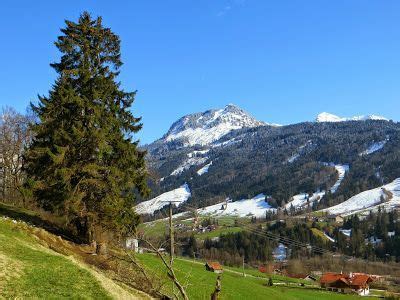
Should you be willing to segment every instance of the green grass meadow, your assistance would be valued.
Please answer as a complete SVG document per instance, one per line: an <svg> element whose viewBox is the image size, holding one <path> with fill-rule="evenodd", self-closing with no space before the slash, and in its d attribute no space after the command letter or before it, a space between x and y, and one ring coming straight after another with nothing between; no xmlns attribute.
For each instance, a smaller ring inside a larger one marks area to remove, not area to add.
<svg viewBox="0 0 400 300"><path fill-rule="evenodd" d="M40 245L36 239L23 230L19 228L19 224L9 219L0 218L0 299L67 299L112 299L109 294L93 276L90 272L80 267L66 257L59 255L52 251Z"/></svg>
<svg viewBox="0 0 400 300"><path fill-rule="evenodd" d="M244 277L240 274L225 271L222 275L222 290L220 294L220 299L303 299L308 300L327 299L331 300L342 299L360 299L360 297L355 295L345 295L327 292L316 288L288 286L278 286L266 287L267 278L255 278L250 276ZM216 280L218 274L206 271L202 263L184 260L180 259L176 259L174 264L177 275L182 284L185 286L190 299L210 299L210 296L214 289ZM158 258L152 254L139 254L138 257L142 264L144 265L155 275L167 283L163 286L163 291L172 296L172 284L167 278L165 269ZM232 270L240 272L240 269ZM274 278L276 283L278 278ZM176 294L177 289L173 290ZM283 280L283 278L278 279Z"/></svg>

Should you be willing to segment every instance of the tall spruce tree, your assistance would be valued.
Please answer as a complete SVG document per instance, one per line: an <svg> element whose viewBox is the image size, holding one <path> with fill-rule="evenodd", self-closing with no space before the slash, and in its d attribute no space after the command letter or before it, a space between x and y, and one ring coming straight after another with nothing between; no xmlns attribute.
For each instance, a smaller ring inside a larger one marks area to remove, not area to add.
<svg viewBox="0 0 400 300"><path fill-rule="evenodd" d="M133 141L132 135L141 129L140 118L134 117L130 110L136 92L126 92L121 88L117 78L122 63L120 57L120 38L109 29L103 26L101 18L92 19L89 13L83 12L77 23L66 20L66 25L55 44L62 54L60 62L50 64L58 72L58 77L48 97L39 97L38 105L30 104L40 120L33 126L35 137L26 155L26 167L29 178L29 186L38 204L43 208L56 214L65 216L67 223L75 229L77 234L89 241L102 242L106 239L104 233L115 232L128 235L137 225L138 217L132 209L136 193L146 194L148 190L146 184L145 153L137 148L138 141Z"/></svg>

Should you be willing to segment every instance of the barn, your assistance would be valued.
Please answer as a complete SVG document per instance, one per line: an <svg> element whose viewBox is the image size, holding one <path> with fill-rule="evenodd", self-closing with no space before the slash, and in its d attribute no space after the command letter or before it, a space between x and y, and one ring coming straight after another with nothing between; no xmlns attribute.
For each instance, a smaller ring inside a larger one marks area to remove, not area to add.
<svg viewBox="0 0 400 300"><path fill-rule="evenodd" d="M222 273L223 271L223 269L221 265L217 262L206 262L205 266L206 270L211 272L218 273Z"/></svg>

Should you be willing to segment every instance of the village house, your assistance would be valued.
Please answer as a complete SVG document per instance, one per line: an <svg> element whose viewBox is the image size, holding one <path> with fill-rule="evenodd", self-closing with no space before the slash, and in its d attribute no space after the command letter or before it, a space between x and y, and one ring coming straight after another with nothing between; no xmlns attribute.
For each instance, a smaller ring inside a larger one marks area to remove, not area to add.
<svg viewBox="0 0 400 300"><path fill-rule="evenodd" d="M328 218L328 220L336 223L341 224L344 222L344 218L342 216L338 215L330 215L326 218Z"/></svg>
<svg viewBox="0 0 400 300"><path fill-rule="evenodd" d="M134 251L136 253L143 253L143 249L140 248L139 245L138 239L134 238L128 238L125 240L125 244L124 246L126 249Z"/></svg>
<svg viewBox="0 0 400 300"><path fill-rule="evenodd" d="M211 272L218 273L222 273L223 271L223 269L221 265L217 262L206 262L205 266L206 270Z"/></svg>
<svg viewBox="0 0 400 300"><path fill-rule="evenodd" d="M369 294L369 285L373 280L371 276L367 274L359 273L354 274L350 273L351 274L333 273L324 273L320 279L320 283L321 287L326 289L330 291L345 293L356 293L359 295L364 296Z"/></svg>

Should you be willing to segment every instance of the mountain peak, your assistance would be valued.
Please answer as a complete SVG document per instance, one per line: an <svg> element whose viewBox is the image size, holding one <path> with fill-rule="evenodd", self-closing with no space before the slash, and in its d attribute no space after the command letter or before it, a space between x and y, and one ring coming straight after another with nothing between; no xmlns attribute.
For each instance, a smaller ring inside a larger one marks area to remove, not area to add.
<svg viewBox="0 0 400 300"><path fill-rule="evenodd" d="M248 128L267 125L266 123L259 121L237 106L233 104L228 104L222 109L214 109L203 112L191 114L185 116L181 118L172 125L167 133L163 138L166 142L178 140L182 141L185 146L202 145L207 145L219 139L233 130L244 128Z"/></svg>
<svg viewBox="0 0 400 300"><path fill-rule="evenodd" d="M364 115L347 118L340 117L331 113L323 112L317 116L316 121L317 122L336 122L353 121L357 121L376 120L383 120L387 121L389 120L381 116L375 115L368 115L366 116Z"/></svg>
<svg viewBox="0 0 400 300"><path fill-rule="evenodd" d="M317 122L338 122L343 121L343 118L341 118L333 114L325 112L323 112L319 114L316 119Z"/></svg>

